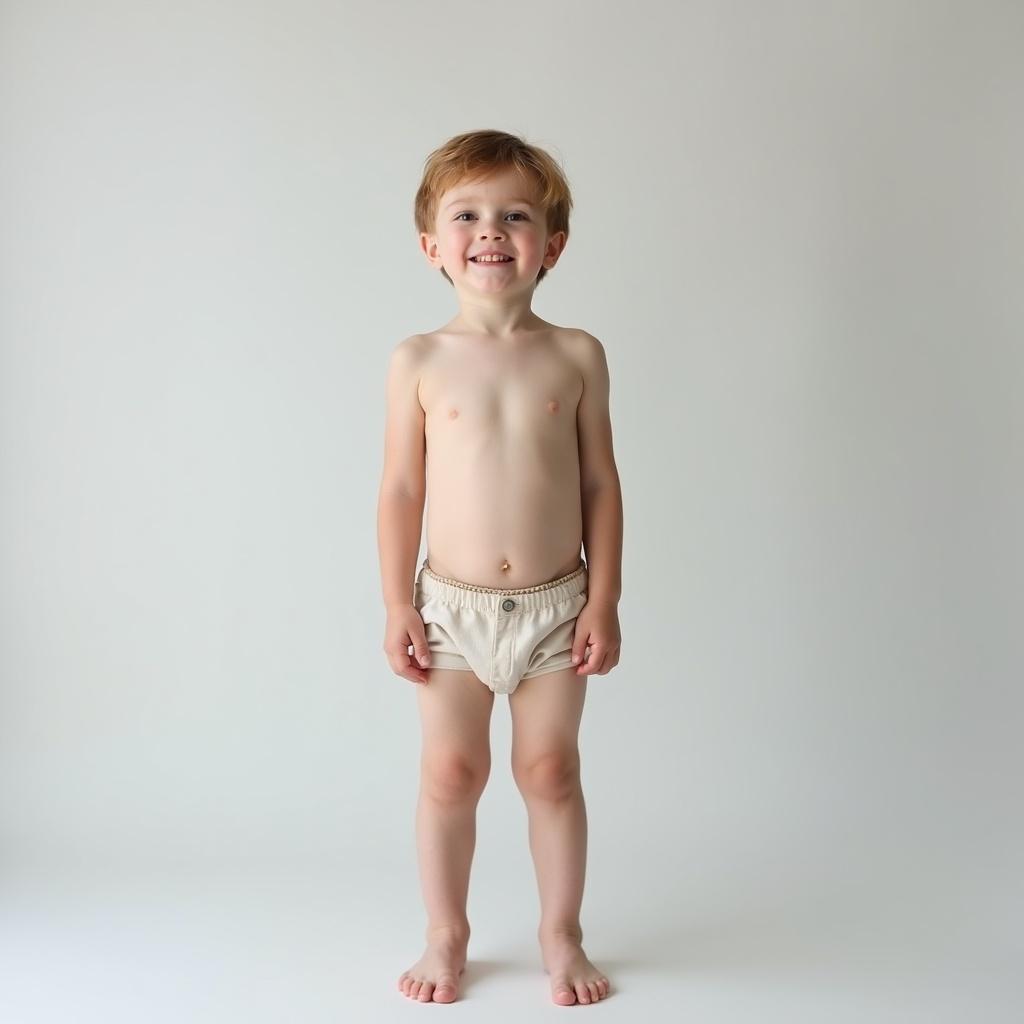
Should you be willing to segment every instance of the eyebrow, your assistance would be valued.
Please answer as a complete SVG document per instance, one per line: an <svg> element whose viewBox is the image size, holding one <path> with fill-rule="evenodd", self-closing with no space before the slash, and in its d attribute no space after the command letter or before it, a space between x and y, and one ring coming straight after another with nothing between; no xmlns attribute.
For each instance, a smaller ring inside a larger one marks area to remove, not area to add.
<svg viewBox="0 0 1024 1024"><path fill-rule="evenodd" d="M458 204L472 201L472 197L460 197L449 202L443 209L447 209ZM520 198L515 198L508 201L511 203L516 203L536 208L536 204L528 200Z"/></svg>

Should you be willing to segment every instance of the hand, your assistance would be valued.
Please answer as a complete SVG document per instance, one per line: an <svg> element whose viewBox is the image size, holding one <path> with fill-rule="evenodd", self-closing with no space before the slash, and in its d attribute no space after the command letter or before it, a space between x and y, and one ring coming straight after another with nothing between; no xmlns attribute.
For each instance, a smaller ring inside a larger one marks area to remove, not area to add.
<svg viewBox="0 0 1024 1024"><path fill-rule="evenodd" d="M425 670L429 667L429 647L426 640L424 623L415 606L411 603L406 605L395 605L388 608L384 642L383 647L392 670L398 675L412 682L425 684L428 678ZM414 655L409 654L409 646L414 647Z"/></svg>
<svg viewBox="0 0 1024 1024"><path fill-rule="evenodd" d="M573 663L577 665L577 675L605 674L618 664L621 645L621 640L616 601L588 601L576 619L572 649ZM588 644L590 648L590 655L584 661L584 655Z"/></svg>

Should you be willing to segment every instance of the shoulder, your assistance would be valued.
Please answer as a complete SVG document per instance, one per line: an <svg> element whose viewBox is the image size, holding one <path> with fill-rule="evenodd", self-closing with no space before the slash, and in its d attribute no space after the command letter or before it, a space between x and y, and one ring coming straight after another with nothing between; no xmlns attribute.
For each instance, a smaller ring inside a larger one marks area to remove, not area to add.
<svg viewBox="0 0 1024 1024"><path fill-rule="evenodd" d="M436 347L436 341L428 334L414 334L403 339L392 348L388 358L388 376L393 379L418 380L428 363L431 355Z"/></svg>
<svg viewBox="0 0 1024 1024"><path fill-rule="evenodd" d="M387 384L387 392L391 401L397 405L409 401L421 406L420 395L420 383L429 354L430 348L428 337L423 335L412 335L395 344L388 357L386 374Z"/></svg>
<svg viewBox="0 0 1024 1024"><path fill-rule="evenodd" d="M560 327L558 331L559 340L567 356L573 360L585 377L596 375L607 375L607 360L604 346L600 340L592 334L580 328Z"/></svg>
<svg viewBox="0 0 1024 1024"><path fill-rule="evenodd" d="M580 328L570 327L559 327L556 332L560 342L567 350L578 357L587 358L593 358L604 355L604 346L600 340L592 334Z"/></svg>
<svg viewBox="0 0 1024 1024"><path fill-rule="evenodd" d="M412 368L418 365L426 356L429 350L429 335L415 334L407 337L399 342L392 348L389 358L389 362L392 366L400 368Z"/></svg>

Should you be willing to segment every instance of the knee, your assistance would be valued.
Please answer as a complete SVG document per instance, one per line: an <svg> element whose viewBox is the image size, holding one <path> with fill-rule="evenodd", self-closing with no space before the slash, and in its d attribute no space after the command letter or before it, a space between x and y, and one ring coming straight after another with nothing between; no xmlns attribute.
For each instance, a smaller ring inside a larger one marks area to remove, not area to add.
<svg viewBox="0 0 1024 1024"><path fill-rule="evenodd" d="M547 752L522 763L513 763L513 773L517 786L524 797L533 797L546 800L561 800L571 795L578 789L580 781L580 760L578 749Z"/></svg>
<svg viewBox="0 0 1024 1024"><path fill-rule="evenodd" d="M428 796L440 802L459 802L480 797L489 776L490 761L455 752L439 752L423 756L421 777L423 788Z"/></svg>

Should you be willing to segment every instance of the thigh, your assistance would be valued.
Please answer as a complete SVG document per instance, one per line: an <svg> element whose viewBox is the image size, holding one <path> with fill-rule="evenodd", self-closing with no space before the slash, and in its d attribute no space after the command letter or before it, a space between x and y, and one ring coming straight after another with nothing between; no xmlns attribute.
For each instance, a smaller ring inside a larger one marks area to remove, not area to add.
<svg viewBox="0 0 1024 1024"><path fill-rule="evenodd" d="M416 686L422 731L424 755L435 754L456 754L480 763L488 763L490 755L489 733L494 694L472 671L440 668L429 668L427 682Z"/></svg>
<svg viewBox="0 0 1024 1024"><path fill-rule="evenodd" d="M576 751L578 734L586 695L587 677L578 675L574 666L521 680L509 697L512 725L512 764L514 769L525 766L550 753L572 753Z"/></svg>

